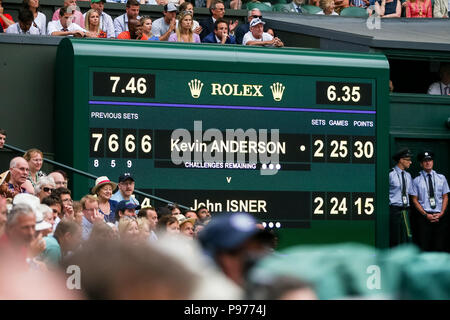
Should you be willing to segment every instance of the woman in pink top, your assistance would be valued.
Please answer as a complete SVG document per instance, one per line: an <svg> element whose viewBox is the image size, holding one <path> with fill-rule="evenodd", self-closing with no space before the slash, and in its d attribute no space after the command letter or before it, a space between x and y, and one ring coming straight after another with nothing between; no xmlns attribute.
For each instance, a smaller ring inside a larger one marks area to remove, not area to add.
<svg viewBox="0 0 450 320"><path fill-rule="evenodd" d="M192 12L188 11L183 11L185 12L181 12L178 18L179 23L175 33L172 33L167 41L174 42L182 42L201 43L199 35L193 32L192 30L193 16Z"/></svg>
<svg viewBox="0 0 450 320"><path fill-rule="evenodd" d="M78 10L75 10L73 15L73 19L72 22L77 24L81 27L84 27L85 23L85 20L82 13ZM76 9L80 9L77 7L77 0L64 0L64 6L72 6L78 8ZM55 11L53 17L52 16L52 21L58 20L60 19L59 10L61 9L59 9Z"/></svg>
<svg viewBox="0 0 450 320"><path fill-rule="evenodd" d="M406 17L409 18L432 18L432 9L431 0L408 0L406 3Z"/></svg>

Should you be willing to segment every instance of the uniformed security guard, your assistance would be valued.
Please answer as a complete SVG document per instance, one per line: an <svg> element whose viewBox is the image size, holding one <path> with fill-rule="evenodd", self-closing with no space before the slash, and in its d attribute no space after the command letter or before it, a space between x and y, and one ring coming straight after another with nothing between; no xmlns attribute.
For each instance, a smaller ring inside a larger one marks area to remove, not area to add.
<svg viewBox="0 0 450 320"><path fill-rule="evenodd" d="M395 167L391 169L389 176L390 190L389 188L390 222L390 247L393 247L399 244L411 241L411 232L409 218L409 209L410 205L409 200L409 196L412 191L412 177L408 172L404 171L409 168L412 162L411 160L412 152L408 149L401 149L391 158L397 163Z"/></svg>
<svg viewBox="0 0 450 320"><path fill-rule="evenodd" d="M412 201L418 212L422 215L418 222L418 242L420 248L425 251L446 251L448 232L448 214L445 214L448 202L448 193L450 192L447 180L444 175L436 173L433 169L434 161L433 162L434 154L432 151L424 151L418 155L418 160L423 169L418 176L413 181L413 186Z"/></svg>

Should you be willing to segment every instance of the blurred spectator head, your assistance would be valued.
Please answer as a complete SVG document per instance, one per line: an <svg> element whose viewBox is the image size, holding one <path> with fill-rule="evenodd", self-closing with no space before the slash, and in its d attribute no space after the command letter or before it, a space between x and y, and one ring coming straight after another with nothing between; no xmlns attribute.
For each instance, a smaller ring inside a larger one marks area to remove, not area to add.
<svg viewBox="0 0 450 320"><path fill-rule="evenodd" d="M29 246L32 240L34 239L36 222L36 216L32 209L29 205L21 203L21 204L14 205L9 214L6 225L6 233L11 242L12 245L17 246Z"/></svg>
<svg viewBox="0 0 450 320"><path fill-rule="evenodd" d="M126 13L128 17L128 19L137 19L140 9L140 2L136 0L128 0L126 4Z"/></svg>
<svg viewBox="0 0 450 320"><path fill-rule="evenodd" d="M7 135L6 130L0 128L0 149L3 148L3 147L6 142L6 137Z"/></svg>
<svg viewBox="0 0 450 320"><path fill-rule="evenodd" d="M159 219L164 216L169 215L167 216L172 216L172 212L171 211L167 206L162 206L164 207L158 207L157 209L158 219Z"/></svg>
<svg viewBox="0 0 450 320"><path fill-rule="evenodd" d="M194 211L189 210L185 212L185 216L188 218L193 218L197 220L198 218L198 217L195 211Z"/></svg>
<svg viewBox="0 0 450 320"><path fill-rule="evenodd" d="M41 231L41 232L44 237L51 233L52 233L54 224L55 222L52 210L51 208L44 204L38 204L35 212L36 216L36 231Z"/></svg>
<svg viewBox="0 0 450 320"><path fill-rule="evenodd" d="M49 195L51 196L46 197L41 200L41 203L46 205L50 207L52 210L54 217L55 220L57 218L55 217L60 217L62 214L63 209L63 205L61 199L58 197L54 195Z"/></svg>
<svg viewBox="0 0 450 320"><path fill-rule="evenodd" d="M59 14L60 16L60 22L63 28L68 28L72 22L74 13L73 7L71 6L63 6L60 10ZM56 183L56 178L55 181Z"/></svg>
<svg viewBox="0 0 450 320"><path fill-rule="evenodd" d="M74 201L73 204L74 215L74 219L77 223L81 225L82 223L82 218L84 215L83 213L83 209L80 201Z"/></svg>
<svg viewBox="0 0 450 320"><path fill-rule="evenodd" d="M19 12L18 19L20 28L25 32L27 32L31 27L34 20L34 16L30 9L22 8Z"/></svg>
<svg viewBox="0 0 450 320"><path fill-rule="evenodd" d="M34 10L34 9L39 10L40 7L38 6L40 5L39 0L23 0L23 8L31 9Z"/></svg>
<svg viewBox="0 0 450 320"><path fill-rule="evenodd" d="M67 184L66 183L64 177L60 172L54 171L55 172L51 172L48 176L52 178L53 179L56 186L56 188L62 187L66 187Z"/></svg>
<svg viewBox="0 0 450 320"><path fill-rule="evenodd" d="M99 207L98 199L96 196L90 195L86 195L80 200L83 210L83 214L84 216L89 222L94 223L94 216L97 211L98 211Z"/></svg>
<svg viewBox="0 0 450 320"><path fill-rule="evenodd" d="M334 0L320 0L319 2L319 6L323 11L325 15L331 15L335 8L335 5Z"/></svg>
<svg viewBox="0 0 450 320"><path fill-rule="evenodd" d="M156 230L156 226L158 222L158 217L156 211L153 207L143 207L138 213L138 217L141 218L146 218L148 221L150 232L151 230L155 231Z"/></svg>
<svg viewBox="0 0 450 320"><path fill-rule="evenodd" d="M149 222L147 218L137 218L137 224L139 232L139 235L140 241L144 241L145 242L149 240L150 236L151 232L150 234L151 228L150 230Z"/></svg>
<svg viewBox="0 0 450 320"><path fill-rule="evenodd" d="M178 234L179 232L179 224L178 220L175 216L169 215L164 215L158 220L157 229L159 233L163 235L166 234Z"/></svg>
<svg viewBox="0 0 450 320"><path fill-rule="evenodd" d="M122 217L126 216L131 217L135 217L136 215L136 210L139 210L141 207L130 200L122 200L117 204L115 214L116 221L119 221Z"/></svg>
<svg viewBox="0 0 450 320"><path fill-rule="evenodd" d="M212 15L215 19L223 18L225 13L225 7L223 1L219 0L214 0L211 5L210 7L210 11Z"/></svg>
<svg viewBox="0 0 450 320"><path fill-rule="evenodd" d="M260 229L256 226L257 222L251 215L244 213L234 213L232 214L222 214L214 217L199 234L199 240L206 254L212 258L227 276L237 284L242 286L245 282L245 278L249 269L261 258L270 251L273 241L273 235L265 231Z"/></svg>
<svg viewBox="0 0 450 320"><path fill-rule="evenodd" d="M100 15L103 12L104 8L104 2L105 4L106 0L91 0L90 8L91 7L93 9L98 11Z"/></svg>
<svg viewBox="0 0 450 320"><path fill-rule="evenodd" d="M27 179L29 172L29 167L28 163L24 158L20 157L14 157L10 162L10 182L11 184L20 186L24 184Z"/></svg>
<svg viewBox="0 0 450 320"><path fill-rule="evenodd" d="M119 222L118 227L119 235L121 240L130 242L131 243L136 244L139 242L140 238L138 224L136 220L136 218L132 218L127 216L126 217L122 217Z"/></svg>
<svg viewBox="0 0 450 320"><path fill-rule="evenodd" d="M66 172L60 169L53 171L59 173L63 176L64 181L64 185L63 186L67 188L68 186L68 176Z"/></svg>
<svg viewBox="0 0 450 320"><path fill-rule="evenodd" d="M94 224L92 231L89 237L89 242L93 242L104 241L104 242L118 239L118 231L116 230L111 226L105 222L100 222Z"/></svg>
<svg viewBox="0 0 450 320"><path fill-rule="evenodd" d="M169 203L168 205L167 203L167 207L170 211L171 210L172 215L176 215L181 214L181 210L178 204L174 203Z"/></svg>
<svg viewBox="0 0 450 320"><path fill-rule="evenodd" d="M257 18L262 19L262 14L260 10L258 9L253 9L248 11L248 22L250 23L252 19Z"/></svg>
<svg viewBox="0 0 450 320"><path fill-rule="evenodd" d="M184 2L179 6L179 10L180 12L187 11L192 13L193 15L194 11L194 7L192 3L190 2L186 1Z"/></svg>
<svg viewBox="0 0 450 320"><path fill-rule="evenodd" d="M78 265L82 273L81 282L81 288L88 299L120 299L133 299L137 300L146 299L152 300L163 299L172 300L189 299L196 283L196 277L180 263L163 252L145 244L132 245L124 241L110 241L102 242L90 241L83 246L83 250L79 250L66 260L65 265Z"/></svg>
<svg viewBox="0 0 450 320"><path fill-rule="evenodd" d="M177 216L177 218L179 223L180 233L181 234L186 237L190 239L194 239L194 228L196 220L197 219L191 218L187 218L183 215L181 214Z"/></svg>
<svg viewBox="0 0 450 320"><path fill-rule="evenodd" d="M222 19L217 19L214 25L214 33L218 39L222 40L223 36L223 34L227 34L227 36L229 32L228 28L228 24L226 20Z"/></svg>
<svg viewBox="0 0 450 320"><path fill-rule="evenodd" d="M35 194L41 201L46 197L50 196L53 190L56 189L56 185L52 177L46 176L40 177L35 187Z"/></svg>
<svg viewBox="0 0 450 320"><path fill-rule="evenodd" d="M196 214L198 218L198 223L202 224L206 224L211 218L211 215L208 209L204 206L201 206L196 210Z"/></svg>
<svg viewBox="0 0 450 320"><path fill-rule="evenodd" d="M73 251L78 248L81 243L82 239L82 230L80 225L74 221L66 219L62 219L58 224L56 228L53 236L57 239L62 251L66 253L70 251Z"/></svg>
<svg viewBox="0 0 450 320"><path fill-rule="evenodd" d="M42 167L43 161L43 152L38 149L35 148L27 150L23 156L24 159L28 162L30 171L35 173L35 172L39 171Z"/></svg>

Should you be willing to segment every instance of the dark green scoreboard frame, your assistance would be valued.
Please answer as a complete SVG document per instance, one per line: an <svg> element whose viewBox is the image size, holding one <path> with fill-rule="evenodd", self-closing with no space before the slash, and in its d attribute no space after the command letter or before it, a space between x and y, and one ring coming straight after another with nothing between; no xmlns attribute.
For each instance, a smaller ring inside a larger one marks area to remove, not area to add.
<svg viewBox="0 0 450 320"><path fill-rule="evenodd" d="M208 204L210 211L249 211L268 226L278 230L281 247L297 243L327 243L353 241L384 247L388 245L388 98L389 65L384 55L355 54L293 49L276 49L234 46L201 45L155 42L73 39L63 39L58 49L56 72L55 142L57 160L98 176L106 175L114 182L123 171L135 175L137 189L191 207L201 203ZM90 179L74 175L72 182L75 198L83 196L95 182ZM176 156L184 157L182 162L176 162Z"/></svg>

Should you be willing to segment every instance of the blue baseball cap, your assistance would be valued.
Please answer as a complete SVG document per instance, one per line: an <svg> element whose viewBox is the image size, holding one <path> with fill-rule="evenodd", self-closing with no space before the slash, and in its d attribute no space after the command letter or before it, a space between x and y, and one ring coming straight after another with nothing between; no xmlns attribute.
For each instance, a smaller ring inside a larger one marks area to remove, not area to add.
<svg viewBox="0 0 450 320"><path fill-rule="evenodd" d="M127 209L139 210L141 207L140 205L136 205L133 201L129 200L123 200L118 203L115 211L116 215L117 215L119 211L124 211Z"/></svg>
<svg viewBox="0 0 450 320"><path fill-rule="evenodd" d="M213 257L220 251L227 251L239 248L246 241L256 235L264 231L260 229L256 226L257 222L252 216L246 213L227 213L214 216L206 226L199 234L199 240L203 248L207 254Z"/></svg>

